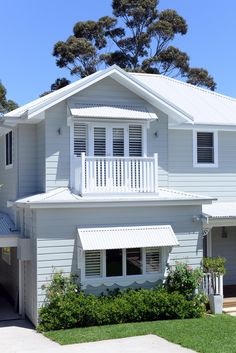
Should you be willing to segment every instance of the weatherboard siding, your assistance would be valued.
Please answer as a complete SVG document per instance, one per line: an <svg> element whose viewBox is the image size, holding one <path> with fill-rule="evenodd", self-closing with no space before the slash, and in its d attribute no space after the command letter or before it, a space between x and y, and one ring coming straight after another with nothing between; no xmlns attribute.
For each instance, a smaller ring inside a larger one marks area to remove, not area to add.
<svg viewBox="0 0 236 353"><path fill-rule="evenodd" d="M45 120L43 120L43 121L37 124L36 127L36 140L37 146L36 157L37 161L36 170L36 180L37 188L38 192L45 192L45 171L46 173L45 167L46 163L45 162Z"/></svg>
<svg viewBox="0 0 236 353"><path fill-rule="evenodd" d="M159 187L168 188L168 116L156 109L156 115L157 113L158 120L151 122L147 132L147 147L148 155L151 156L155 153L158 153L158 183Z"/></svg>
<svg viewBox="0 0 236 353"><path fill-rule="evenodd" d="M46 170L46 183L45 187L46 191L59 187L66 187L69 185L70 169L70 137L69 128L67 125L67 106L65 101L58 104L53 107L45 112L45 148Z"/></svg>
<svg viewBox="0 0 236 353"><path fill-rule="evenodd" d="M37 275L36 271L37 267L36 263L37 259L36 252L36 236L35 238L36 230L36 222L35 211L28 209L24 209L26 210L21 210L21 224L22 234L26 237L31 239L32 248L31 249L31 261L24 261L23 265L24 285L24 293L25 313L30 320L36 325L37 323L37 290L36 292L37 284Z"/></svg>
<svg viewBox="0 0 236 353"><path fill-rule="evenodd" d="M130 90L123 86L112 78L105 78L71 97L68 101L74 102L79 101L77 102L96 103L118 104L137 105L144 105L148 103Z"/></svg>
<svg viewBox="0 0 236 353"><path fill-rule="evenodd" d="M181 247L173 248L170 254L170 263L175 265L175 261L186 261L191 267L199 266L202 256L202 241L200 224L192 221L193 216L199 215L201 210L199 206L159 207L140 207L105 208L105 207L81 209L61 209L41 210L37 210L37 278L38 306L42 305L44 298L44 291L41 285L49 283L53 272L62 270L65 274L74 273L78 274L77 261L77 247L76 240L78 227L89 226L135 225L154 224L170 224L175 232Z"/></svg>
<svg viewBox="0 0 236 353"><path fill-rule="evenodd" d="M19 171L19 183L18 198L23 197L37 192L36 175L37 170L37 166L36 149L37 151L36 129L35 125L18 124L18 155L19 161L18 165Z"/></svg>
<svg viewBox="0 0 236 353"><path fill-rule="evenodd" d="M169 130L168 158L169 160L169 188L215 197L222 201L232 201L236 200L236 132L224 131L218 131L218 167L207 168L193 167L193 132L185 130Z"/></svg>
<svg viewBox="0 0 236 353"><path fill-rule="evenodd" d="M0 208L1 212L9 213L12 217L14 214L13 210L7 208L7 200L16 200L18 193L18 179L17 170L18 166L17 149L18 133L16 127L13 131L13 166L8 168L5 167L5 135L0 137Z"/></svg>

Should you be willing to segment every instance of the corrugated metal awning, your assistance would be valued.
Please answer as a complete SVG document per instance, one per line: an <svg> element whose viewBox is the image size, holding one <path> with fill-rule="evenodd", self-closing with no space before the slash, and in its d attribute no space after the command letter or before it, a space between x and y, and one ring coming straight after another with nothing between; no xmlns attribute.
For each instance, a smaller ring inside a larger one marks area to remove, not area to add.
<svg viewBox="0 0 236 353"><path fill-rule="evenodd" d="M179 245L178 241L172 228L170 225L163 225L161 226L130 226L120 227L98 228L84 228L82 229L78 228L78 246L84 250L99 250L114 249L129 248L158 247L162 247L175 246Z"/></svg>
<svg viewBox="0 0 236 353"><path fill-rule="evenodd" d="M89 118L104 118L129 119L136 120L134 119L148 121L157 119L157 115L155 113L145 106L125 105L117 105L99 104L75 103L69 105L70 111L72 116L78 117Z"/></svg>

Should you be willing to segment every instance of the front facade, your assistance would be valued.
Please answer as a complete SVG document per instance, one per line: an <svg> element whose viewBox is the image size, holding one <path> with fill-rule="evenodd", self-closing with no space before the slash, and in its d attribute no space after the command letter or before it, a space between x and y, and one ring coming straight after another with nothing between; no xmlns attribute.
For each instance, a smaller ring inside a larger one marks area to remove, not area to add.
<svg viewBox="0 0 236 353"><path fill-rule="evenodd" d="M236 228L236 214L227 214L225 204L232 211L236 197L236 163L234 163L236 143L236 101L232 99L161 76L140 74L128 74L117 67L111 67L72 84L5 115L0 124L0 176L2 185L0 192L0 246L1 250L0 267L0 287L9 294L17 310L28 316L32 323L37 324L37 311L44 301L45 293L41 286L50 282L52 273L56 270L76 274L81 287L88 293L100 294L115 288L140 287L151 288L164 279L168 263L173 265L177 261L187 262L192 268L200 265L203 255L214 256L221 255L227 258L228 271L224 282L229 285L236 284L236 266L233 254L235 248L234 225ZM216 217L214 206L219 210Z"/></svg>

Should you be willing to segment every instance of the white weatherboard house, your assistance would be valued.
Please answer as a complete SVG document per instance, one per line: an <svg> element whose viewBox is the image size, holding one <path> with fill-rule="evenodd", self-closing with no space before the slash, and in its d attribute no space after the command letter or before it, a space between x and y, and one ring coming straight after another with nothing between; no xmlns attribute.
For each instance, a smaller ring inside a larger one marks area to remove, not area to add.
<svg viewBox="0 0 236 353"><path fill-rule="evenodd" d="M113 288L140 287L150 288L164 278L167 263L173 264L177 261L183 261L194 267L199 266L203 255L214 256L220 255L227 258L227 273L224 278L224 285L236 285L236 100L228 97L159 75L127 73L115 65L36 100L5 115L0 121L0 212L0 285L13 299L21 314L25 314L33 323L37 324L37 311L44 300L42 285L49 282L53 271L62 269L65 274L75 273L84 290L97 294Z"/></svg>

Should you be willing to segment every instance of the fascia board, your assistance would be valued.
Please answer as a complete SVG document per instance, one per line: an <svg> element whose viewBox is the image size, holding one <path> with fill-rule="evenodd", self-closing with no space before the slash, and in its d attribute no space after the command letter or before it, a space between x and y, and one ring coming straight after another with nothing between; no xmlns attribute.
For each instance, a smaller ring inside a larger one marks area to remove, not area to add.
<svg viewBox="0 0 236 353"><path fill-rule="evenodd" d="M187 124L183 124L175 125L169 124L168 128L172 130L201 130L208 131L206 130L213 131L211 130L228 131L236 131L236 125L226 125L208 124Z"/></svg>
<svg viewBox="0 0 236 353"><path fill-rule="evenodd" d="M23 208L42 209L65 208L84 208L113 207L123 207L127 206L131 207L162 206L185 206L194 205L211 204L214 199L196 199L192 200L164 200L150 201L146 200L140 201L128 200L124 201L118 201L96 200L72 202L46 202L19 203L15 202L13 207L15 206Z"/></svg>

